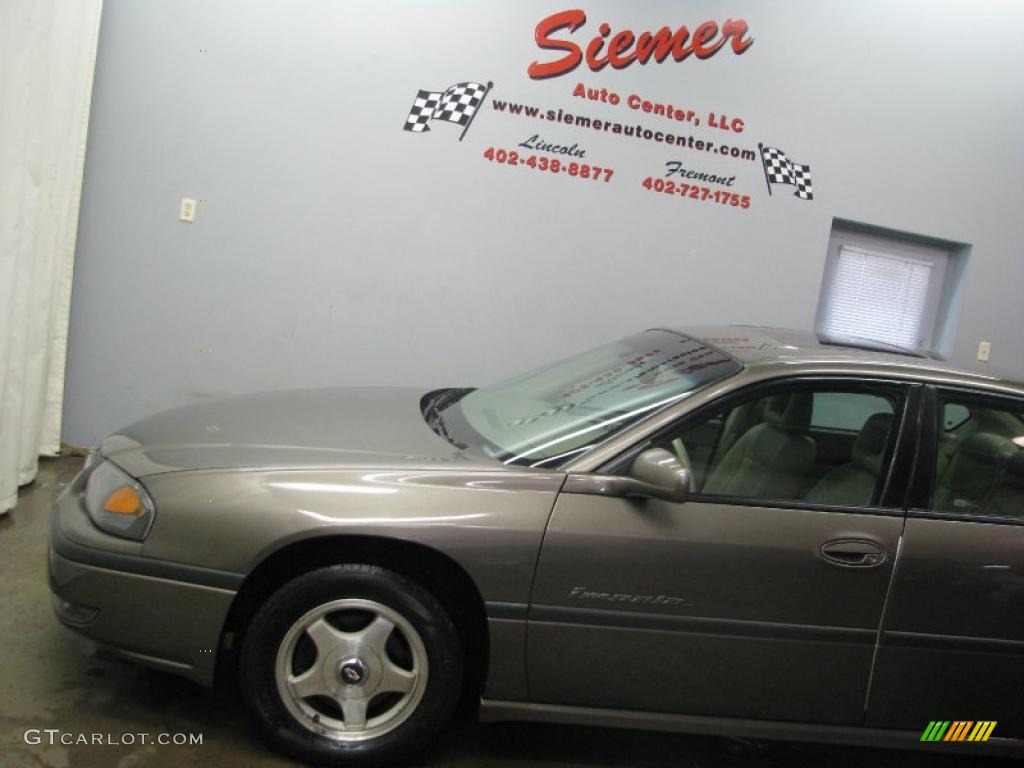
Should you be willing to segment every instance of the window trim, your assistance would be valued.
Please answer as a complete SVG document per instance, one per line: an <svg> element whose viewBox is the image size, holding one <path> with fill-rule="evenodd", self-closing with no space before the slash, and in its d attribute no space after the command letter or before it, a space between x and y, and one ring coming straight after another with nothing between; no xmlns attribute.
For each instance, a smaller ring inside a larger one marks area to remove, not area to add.
<svg viewBox="0 0 1024 768"><path fill-rule="evenodd" d="M932 509L937 482L936 474L939 422L941 416L940 405L943 398L954 398L960 401L994 404L1005 403L1008 410L1024 412L1024 398L968 387L929 384L926 388L926 400L921 429L921 448L918 454L913 478L911 482L911 497L908 501L907 516L915 518L1016 526L1024 526L1024 518L1010 518L1002 516L984 515Z"/></svg>
<svg viewBox="0 0 1024 768"><path fill-rule="evenodd" d="M906 512L907 493L899 490L907 488L917 451L916 429L921 416L921 383L913 380L835 375L797 375L757 382L738 389L704 404L633 444L594 470L594 474L625 475L633 459L652 444L689 421L699 419L754 395L768 395L796 384L812 387L819 384L867 388L879 386L902 391L904 399L902 413L897 414L900 424L890 458L887 474L880 495L880 501L895 505L866 506L838 505L792 500L776 500L691 493L688 501L737 506L879 515L891 517L903 517Z"/></svg>

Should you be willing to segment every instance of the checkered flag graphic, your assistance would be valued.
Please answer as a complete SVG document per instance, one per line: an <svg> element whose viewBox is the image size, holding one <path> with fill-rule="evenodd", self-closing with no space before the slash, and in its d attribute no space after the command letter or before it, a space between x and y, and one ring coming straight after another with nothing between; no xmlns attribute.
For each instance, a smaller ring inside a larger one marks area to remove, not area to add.
<svg viewBox="0 0 1024 768"><path fill-rule="evenodd" d="M810 166L792 162L784 152L776 148L759 145L762 157L765 175L769 185L769 192L771 192L771 185L776 183L793 185L797 188L793 195L805 200L812 200L813 196Z"/></svg>
<svg viewBox="0 0 1024 768"><path fill-rule="evenodd" d="M489 83L485 85L473 82L464 82L454 85L442 92L419 90L404 126L404 130L415 132L430 131L428 123L432 120L442 120L464 126L463 137L493 83Z"/></svg>

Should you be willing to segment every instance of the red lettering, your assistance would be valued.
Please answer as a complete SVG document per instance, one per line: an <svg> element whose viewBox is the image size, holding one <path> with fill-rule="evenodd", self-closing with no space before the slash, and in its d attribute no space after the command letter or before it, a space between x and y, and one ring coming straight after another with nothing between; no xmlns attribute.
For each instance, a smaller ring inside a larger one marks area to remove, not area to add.
<svg viewBox="0 0 1024 768"><path fill-rule="evenodd" d="M610 34L610 26L606 23L602 23L599 28L599 36L595 37L587 47L586 58L588 65L592 71L598 72L608 64L608 58L597 58L604 45L603 38Z"/></svg>
<svg viewBox="0 0 1024 768"><path fill-rule="evenodd" d="M718 35L718 26L716 22L712 21L704 22L695 30L692 43L692 49L695 55L702 60L714 55L726 41L724 37L719 39L710 47L704 46Z"/></svg>
<svg viewBox="0 0 1024 768"><path fill-rule="evenodd" d="M645 65L652 55L656 62L660 63L664 61L673 47L674 41L671 30L667 27L662 27L653 37L650 32L643 32L637 41L637 61Z"/></svg>
<svg viewBox="0 0 1024 768"><path fill-rule="evenodd" d="M688 30L685 26L681 26L677 31L673 38L673 42L672 53L673 57L677 62L681 61L690 54L691 50L686 46L686 42L689 35Z"/></svg>
<svg viewBox="0 0 1024 768"><path fill-rule="evenodd" d="M617 69L627 68L634 60L645 66L651 59L662 64L670 55L679 63L692 54L701 60L712 57L729 42L734 54L742 54L754 43L753 38L748 37L748 24L742 19L728 19L720 26L713 20L704 21L695 29L692 38L688 26L681 25L674 31L665 25L655 32L645 31L636 36L631 29L624 29L612 34L612 28L606 21L599 25L597 34L588 43L585 50L586 63L592 71L599 71L610 64ZM534 79L554 77L570 72L579 66L585 55L580 46L568 40L558 39L551 35L565 28L570 35L586 23L586 14L581 10L570 10L554 14L540 21L535 29L535 39L539 48L566 52L561 58L547 62L533 61L528 68L528 75Z"/></svg>
<svg viewBox="0 0 1024 768"><path fill-rule="evenodd" d="M636 57L636 52L631 52L625 56L621 55L633 44L635 39L633 33L629 30L623 30L616 34L609 43L608 60L614 68L619 69L626 68Z"/></svg>
<svg viewBox="0 0 1024 768"><path fill-rule="evenodd" d="M579 65L582 55L578 46L572 42L550 38L551 34L564 28L568 29L570 34L586 22L586 14L580 10L570 10L554 14L539 22L535 31L535 41L540 48L547 50L567 50L566 55L556 61L543 63L534 60L528 67L528 75L535 80L558 76L572 71Z"/></svg>
<svg viewBox="0 0 1024 768"><path fill-rule="evenodd" d="M738 55L743 53L754 43L753 39L743 39L743 35L748 31L748 26L745 20L740 19L736 20L728 19L722 26L722 33L725 38L732 38L731 45L733 52Z"/></svg>

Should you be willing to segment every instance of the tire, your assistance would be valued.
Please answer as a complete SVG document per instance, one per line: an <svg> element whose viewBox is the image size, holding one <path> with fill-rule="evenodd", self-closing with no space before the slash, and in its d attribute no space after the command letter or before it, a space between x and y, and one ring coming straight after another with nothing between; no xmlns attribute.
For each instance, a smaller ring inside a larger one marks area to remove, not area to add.
<svg viewBox="0 0 1024 768"><path fill-rule="evenodd" d="M444 729L459 698L463 679L463 657L459 634L441 603L429 592L403 576L375 565L348 564L324 567L291 580L272 594L257 612L244 635L239 667L242 693L249 709L272 744L284 753L307 763L368 767L390 764L422 748Z"/></svg>

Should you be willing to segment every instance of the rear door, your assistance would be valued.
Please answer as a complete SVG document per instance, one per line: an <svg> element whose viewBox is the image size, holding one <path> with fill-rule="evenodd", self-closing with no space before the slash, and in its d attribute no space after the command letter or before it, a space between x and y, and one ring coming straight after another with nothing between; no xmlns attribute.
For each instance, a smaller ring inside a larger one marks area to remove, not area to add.
<svg viewBox="0 0 1024 768"><path fill-rule="evenodd" d="M927 429L914 485L914 507L909 510L900 558L884 620L868 710L869 725L922 731L930 721L997 722L991 735L1024 737L1024 401L949 389L931 392Z"/></svg>
<svg viewBox="0 0 1024 768"><path fill-rule="evenodd" d="M909 391L903 384L793 379L704 407L605 469L624 472L632 455L651 444L671 450L690 464L695 480L694 494L684 503L562 493L556 503L539 561L528 624L528 673L531 700L536 702L657 712L860 725L880 620L903 522L904 480L891 468L905 466L914 444L904 428ZM866 442L858 438L868 425L883 427ZM829 443L819 454L818 441Z"/></svg>

